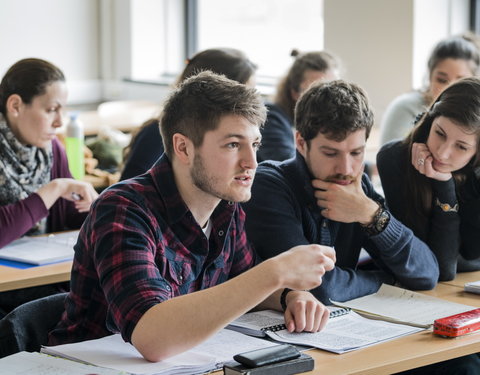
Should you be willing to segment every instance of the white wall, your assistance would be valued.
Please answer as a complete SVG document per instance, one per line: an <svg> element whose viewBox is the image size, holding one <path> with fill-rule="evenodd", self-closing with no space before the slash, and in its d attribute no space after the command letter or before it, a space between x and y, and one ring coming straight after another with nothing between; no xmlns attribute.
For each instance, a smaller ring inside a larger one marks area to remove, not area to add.
<svg viewBox="0 0 480 375"><path fill-rule="evenodd" d="M400 94L420 87L426 72L426 61L435 43L448 35L464 32L468 27L468 0L325 0L325 48L336 53L346 63L346 73L345 78L357 83L367 91L376 114L376 121L378 124L384 111L391 100Z"/></svg>
<svg viewBox="0 0 480 375"><path fill-rule="evenodd" d="M99 80L99 48L98 37L99 33L98 0L0 0L0 44L2 48L2 57L0 61L0 75L2 76L11 65L20 59L28 57L36 57L46 59L60 67L65 73L70 90L69 103L93 102L101 98L101 84Z"/></svg>
<svg viewBox="0 0 480 375"><path fill-rule="evenodd" d="M413 64L412 66L414 37L413 28L413 0L325 0L325 48L338 54L346 64L346 71L345 78L358 84L367 91L375 110L377 119L391 99L400 93L408 91L412 88Z"/></svg>

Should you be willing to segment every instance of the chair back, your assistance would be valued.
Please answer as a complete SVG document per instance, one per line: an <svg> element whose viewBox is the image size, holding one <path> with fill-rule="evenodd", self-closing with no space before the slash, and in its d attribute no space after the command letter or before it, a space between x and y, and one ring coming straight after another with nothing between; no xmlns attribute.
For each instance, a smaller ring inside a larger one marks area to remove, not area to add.
<svg viewBox="0 0 480 375"><path fill-rule="evenodd" d="M49 331L52 330L59 321L64 310L64 301L67 293L61 293L41 298L28 302L17 307L3 318L0 322L0 358L22 351L30 351L28 352L40 351L42 345L47 344Z"/></svg>

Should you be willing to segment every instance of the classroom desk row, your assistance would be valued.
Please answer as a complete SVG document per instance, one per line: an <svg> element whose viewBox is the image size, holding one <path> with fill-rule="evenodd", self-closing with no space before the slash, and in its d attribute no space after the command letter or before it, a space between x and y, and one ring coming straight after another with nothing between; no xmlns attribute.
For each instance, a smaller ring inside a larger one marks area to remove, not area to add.
<svg viewBox="0 0 480 375"><path fill-rule="evenodd" d="M64 262L24 269L20 269L6 266L0 265L0 292L30 287L62 282L70 280L72 261Z"/></svg>
<svg viewBox="0 0 480 375"><path fill-rule="evenodd" d="M307 351L315 360L315 368L310 374L321 374L338 375L347 374L364 375L373 374L377 375L394 373L474 353L480 352L480 332L453 339L448 339L432 335L432 331L423 331L418 333L366 348L340 355L315 349ZM69 280L72 261L27 269L18 269L0 266L0 291L8 290ZM470 281L480 280L480 271L475 272L459 274L455 280L448 282L440 282L434 290L422 292L422 293L454 302L480 307L480 296L462 291L465 282ZM214 374L221 374L220 370Z"/></svg>

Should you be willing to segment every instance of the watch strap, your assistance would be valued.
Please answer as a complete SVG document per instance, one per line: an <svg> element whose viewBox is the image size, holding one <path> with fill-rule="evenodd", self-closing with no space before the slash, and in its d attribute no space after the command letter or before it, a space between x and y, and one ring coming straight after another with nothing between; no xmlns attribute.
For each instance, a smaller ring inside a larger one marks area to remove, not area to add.
<svg viewBox="0 0 480 375"><path fill-rule="evenodd" d="M291 289L287 288L285 288L282 292L280 298L280 304L283 311L285 312L287 307L286 298L287 294L292 291Z"/></svg>

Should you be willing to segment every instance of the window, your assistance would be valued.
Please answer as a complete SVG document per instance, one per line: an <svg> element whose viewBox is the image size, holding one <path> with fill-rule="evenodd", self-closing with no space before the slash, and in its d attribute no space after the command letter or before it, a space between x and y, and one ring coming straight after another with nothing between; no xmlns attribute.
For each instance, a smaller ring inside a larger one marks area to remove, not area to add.
<svg viewBox="0 0 480 375"><path fill-rule="evenodd" d="M184 9L183 2L176 0L131 0L130 7L131 37L131 78L135 80L151 80L156 81L175 77L182 68L185 57L185 44L183 15Z"/></svg>
<svg viewBox="0 0 480 375"><path fill-rule="evenodd" d="M290 55L292 48L301 51L319 50L323 48L323 0L189 0L185 1L171 0L131 0L126 14L130 14L131 34L131 76L123 78L145 81L157 81L174 77L183 69L185 59L200 50L217 47L230 47L242 50L259 66L258 75L264 83L274 82L287 71L292 62Z"/></svg>
<svg viewBox="0 0 480 375"><path fill-rule="evenodd" d="M197 30L196 41L198 50L216 47L230 47L242 50L259 66L257 74L263 78L277 78L285 74L292 62L290 55L291 50L295 48L301 51L321 50L323 46L323 0L317 0L202 0L196 0L197 18Z"/></svg>

